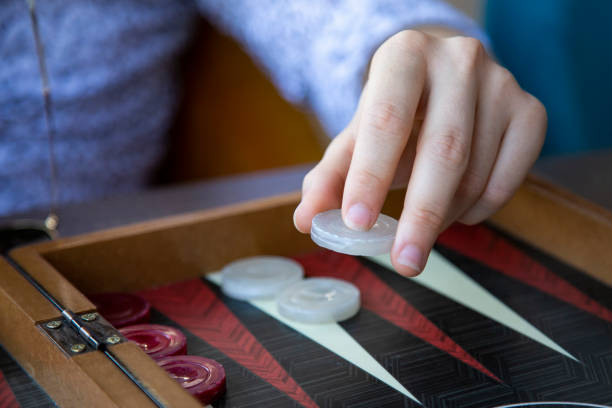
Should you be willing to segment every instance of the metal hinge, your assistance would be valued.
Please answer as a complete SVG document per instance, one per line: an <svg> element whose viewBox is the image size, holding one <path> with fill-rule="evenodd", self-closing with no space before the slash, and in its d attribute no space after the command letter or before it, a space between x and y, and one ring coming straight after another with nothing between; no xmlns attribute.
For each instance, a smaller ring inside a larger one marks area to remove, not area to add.
<svg viewBox="0 0 612 408"><path fill-rule="evenodd" d="M96 350L93 346L87 343L69 324L66 320L60 317L56 319L41 322L36 325L69 357L76 355L82 354ZM80 323L89 330L92 335L101 343L109 345L119 344L127 341L124 336L97 312L88 312L76 316Z"/></svg>

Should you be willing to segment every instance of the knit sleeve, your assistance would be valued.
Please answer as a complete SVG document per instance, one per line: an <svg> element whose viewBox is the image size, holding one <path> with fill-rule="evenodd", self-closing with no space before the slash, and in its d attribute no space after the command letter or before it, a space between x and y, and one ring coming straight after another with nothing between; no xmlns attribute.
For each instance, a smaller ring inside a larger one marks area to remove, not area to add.
<svg viewBox="0 0 612 408"><path fill-rule="evenodd" d="M286 99L311 109L318 117L329 135L335 135L348 123L356 107L361 90L365 69L374 50L391 35L408 28L430 25L439 25L451 28L477 38L487 45L486 35L474 22L450 6L437 0L198 0L198 5L202 13L222 31L236 38L269 76Z"/></svg>

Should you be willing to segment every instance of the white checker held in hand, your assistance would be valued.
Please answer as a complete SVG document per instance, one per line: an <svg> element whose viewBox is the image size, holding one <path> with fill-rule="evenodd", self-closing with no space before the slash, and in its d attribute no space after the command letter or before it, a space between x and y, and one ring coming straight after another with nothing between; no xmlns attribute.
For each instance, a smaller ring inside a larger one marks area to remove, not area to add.
<svg viewBox="0 0 612 408"><path fill-rule="evenodd" d="M224 294L237 299L244 300L272 298L288 286L303 279L304 273L303 267L295 261L288 258L277 256L255 256L234 261L224 267L222 271L222 280L221 287Z"/></svg>
<svg viewBox="0 0 612 408"><path fill-rule="evenodd" d="M351 229L344 224L341 214L341 210L335 209L317 214L312 220L311 233L311 239L318 245L336 252L352 255L361 256L372 256L390 253L397 230L397 220L384 214L379 214L377 221L369 231L359 231Z"/></svg>
<svg viewBox="0 0 612 408"><path fill-rule="evenodd" d="M294 321L305 323L331 323L346 320L354 316L360 310L360 291L354 284L339 279L318 277L303 280L288 287L278 296L277 301L278 312L283 316Z"/></svg>

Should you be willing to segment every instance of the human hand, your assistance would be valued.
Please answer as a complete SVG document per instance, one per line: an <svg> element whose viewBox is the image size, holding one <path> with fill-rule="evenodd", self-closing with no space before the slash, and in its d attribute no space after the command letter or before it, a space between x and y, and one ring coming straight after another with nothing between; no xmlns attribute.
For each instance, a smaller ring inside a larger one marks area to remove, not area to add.
<svg viewBox="0 0 612 408"><path fill-rule="evenodd" d="M408 186L404 205L391 255L393 265L400 274L415 277L424 267L429 253L439 233L456 220L468 224L478 223L491 215L508 201L520 185L539 154L545 136L547 119L545 108L536 98L521 90L511 73L490 58L478 40L465 37L438 38L419 31L407 30L390 37L376 52L371 63L368 80L352 121L329 145L322 160L304 178L301 203L295 211L294 220L297 229L304 233L310 232L312 218L319 212L341 207L344 223L352 229L367 230L373 225L391 185Z"/></svg>

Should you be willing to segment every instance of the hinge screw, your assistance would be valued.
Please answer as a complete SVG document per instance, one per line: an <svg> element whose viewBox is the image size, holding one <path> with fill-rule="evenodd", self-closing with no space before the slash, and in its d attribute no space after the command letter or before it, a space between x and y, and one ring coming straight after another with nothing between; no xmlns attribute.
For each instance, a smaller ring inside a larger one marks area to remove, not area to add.
<svg viewBox="0 0 612 408"><path fill-rule="evenodd" d="M120 342L121 340L121 338L117 335L112 335L106 339L106 342L109 344L116 344Z"/></svg>
<svg viewBox="0 0 612 408"><path fill-rule="evenodd" d="M92 313L88 313L81 315L81 319L87 322L90 322L96 319L97 317L97 313L93 312Z"/></svg>
<svg viewBox="0 0 612 408"><path fill-rule="evenodd" d="M77 343L77 344L72 345L70 349L72 353L79 353L85 350L86 346L86 345L81 343Z"/></svg>
<svg viewBox="0 0 612 408"><path fill-rule="evenodd" d="M55 329L59 328L62 324L63 323L59 320L54 320L46 323L46 327L50 329Z"/></svg>

